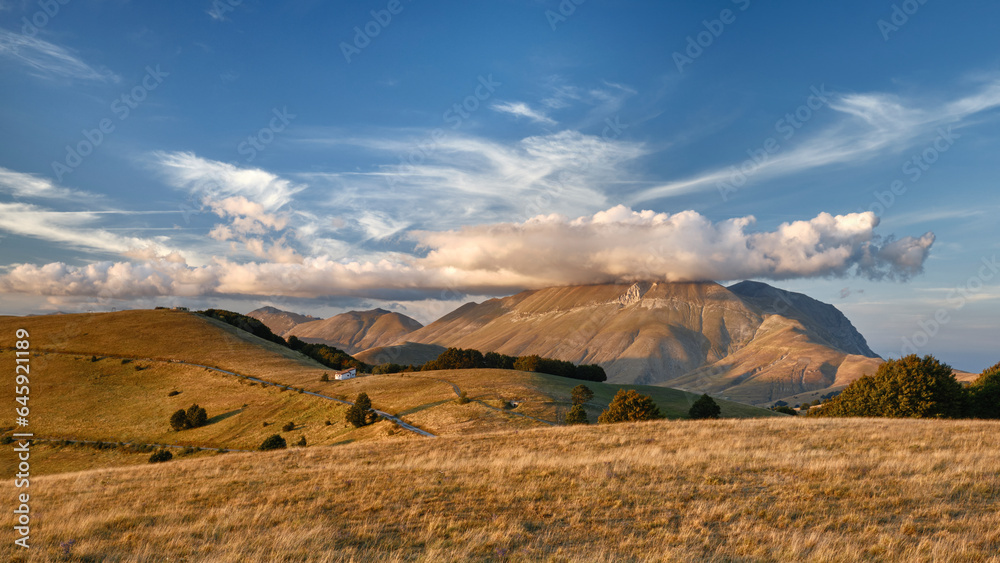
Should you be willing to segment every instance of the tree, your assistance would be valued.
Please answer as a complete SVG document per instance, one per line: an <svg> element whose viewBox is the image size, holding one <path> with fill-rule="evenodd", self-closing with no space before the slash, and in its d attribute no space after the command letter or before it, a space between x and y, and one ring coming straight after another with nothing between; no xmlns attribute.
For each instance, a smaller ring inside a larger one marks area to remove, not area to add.
<svg viewBox="0 0 1000 563"><path fill-rule="evenodd" d="M187 410L186 415L188 419L190 428L195 428L203 426L206 424L208 419L206 410L200 407L196 404L194 404Z"/></svg>
<svg viewBox="0 0 1000 563"><path fill-rule="evenodd" d="M573 405L581 405L586 403L594 397L593 390L582 384L575 387L571 390L572 401Z"/></svg>
<svg viewBox="0 0 1000 563"><path fill-rule="evenodd" d="M514 363L517 358L515 357L502 354L495 352L489 352L484 355L484 367L498 369L514 369Z"/></svg>
<svg viewBox="0 0 1000 563"><path fill-rule="evenodd" d="M850 384L839 396L827 402L818 413L823 416L848 417L858 416L902 418L906 417L927 418L958 418L964 416L968 409L968 396L966 392L954 377L952 368L929 355L920 358L916 355L910 355L896 360L891 359L880 365L875 375L866 375Z"/></svg>
<svg viewBox="0 0 1000 563"><path fill-rule="evenodd" d="M180 409L174 413L170 418L170 425L173 430L178 431L184 430L190 428L190 422L184 409Z"/></svg>
<svg viewBox="0 0 1000 563"><path fill-rule="evenodd" d="M152 454L149 459L149 463L159 463L163 462L170 461L173 457L172 453L164 449L160 449Z"/></svg>
<svg viewBox="0 0 1000 563"><path fill-rule="evenodd" d="M322 382L328 382L329 380L329 375L325 372L321 375L320 380Z"/></svg>
<svg viewBox="0 0 1000 563"><path fill-rule="evenodd" d="M570 425L583 424L589 424L589 420L586 412L582 404L574 404L574 405L567 414L565 420L566 424Z"/></svg>
<svg viewBox="0 0 1000 563"><path fill-rule="evenodd" d="M534 372L538 372L542 359L539 355L530 355L528 356L521 356L516 359L513 365L513 369L521 371Z"/></svg>
<svg viewBox="0 0 1000 563"><path fill-rule="evenodd" d="M281 449L284 449L288 446L285 440L280 434L274 434L265 439L259 447L259 451L265 451Z"/></svg>
<svg viewBox="0 0 1000 563"><path fill-rule="evenodd" d="M796 416L799 414L793 408L783 405L779 406L771 407L773 411L790 415Z"/></svg>
<svg viewBox="0 0 1000 563"><path fill-rule="evenodd" d="M353 405L347 409L346 416L346 421L356 427L362 427L374 423L377 419L377 415L372 408L370 398L364 393L360 393L357 399Z"/></svg>
<svg viewBox="0 0 1000 563"><path fill-rule="evenodd" d="M424 365L422 371L453 369L471 369L484 367L484 357L480 351L472 349L449 348L437 357L438 358Z"/></svg>
<svg viewBox="0 0 1000 563"><path fill-rule="evenodd" d="M693 403L689 411L689 417L692 419L718 419L721 414L721 408L708 394L704 394Z"/></svg>
<svg viewBox="0 0 1000 563"><path fill-rule="evenodd" d="M290 421L291 422L286 423L282 428L283 431L288 432L293 431L295 428L295 423Z"/></svg>
<svg viewBox="0 0 1000 563"><path fill-rule="evenodd" d="M662 418L660 411L650 396L640 394L634 390L619 389L609 406L599 417L599 423L609 423L652 420Z"/></svg>
<svg viewBox="0 0 1000 563"><path fill-rule="evenodd" d="M295 446L300 447L305 447L307 444L305 436L301 436L299 440L295 443Z"/></svg>
<svg viewBox="0 0 1000 563"><path fill-rule="evenodd" d="M582 364L576 367L575 379L597 382L603 382L607 380L607 376L605 370L600 365L592 364Z"/></svg>
<svg viewBox="0 0 1000 563"><path fill-rule="evenodd" d="M970 415L975 418L990 419L1000 419L1000 363L997 364L983 371L981 375L969 386L970 400Z"/></svg>

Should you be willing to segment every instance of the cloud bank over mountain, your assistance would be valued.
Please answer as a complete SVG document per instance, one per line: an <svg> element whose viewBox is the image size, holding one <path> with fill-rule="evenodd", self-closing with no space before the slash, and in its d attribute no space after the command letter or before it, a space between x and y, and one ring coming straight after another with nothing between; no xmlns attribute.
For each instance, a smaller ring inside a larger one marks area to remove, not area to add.
<svg viewBox="0 0 1000 563"><path fill-rule="evenodd" d="M572 219L559 215L540 215L523 222L473 226L443 231L416 231L409 234L426 254L385 253L368 261L342 261L326 255L305 256L298 260L236 261L218 257L206 264L192 265L172 254L170 258L128 262L102 261L79 267L62 263L16 265L0 279L0 291L40 295L116 298L219 295L317 297L329 296L390 297L396 292L424 292L429 297L440 291L487 294L500 294L522 289L635 280L664 281L729 280L752 278L779 280L792 278L857 276L872 279L904 280L921 272L935 238L930 232L918 237L884 237L875 233L879 220L872 212L832 216L824 212L813 218L781 224L773 231L754 231L755 217L749 216L713 222L693 210L673 214L631 210L621 205L591 215Z"/></svg>

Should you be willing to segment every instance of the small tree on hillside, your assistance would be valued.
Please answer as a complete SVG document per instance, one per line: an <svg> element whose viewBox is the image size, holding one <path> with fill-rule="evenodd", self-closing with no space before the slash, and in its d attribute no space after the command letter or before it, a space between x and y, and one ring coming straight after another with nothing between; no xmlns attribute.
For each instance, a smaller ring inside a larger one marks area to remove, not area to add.
<svg viewBox="0 0 1000 563"><path fill-rule="evenodd" d="M1000 362L982 372L979 378L969 386L971 408L971 416L984 419L1000 419Z"/></svg>
<svg viewBox="0 0 1000 563"><path fill-rule="evenodd" d="M572 401L573 405L581 405L586 403L594 397L593 391L585 385L581 384L573 388L571 392Z"/></svg>
<svg viewBox="0 0 1000 563"><path fill-rule="evenodd" d="M608 407L599 417L599 423L608 423L652 420L662 418L660 411L650 396L640 394L634 390L620 389L617 393Z"/></svg>
<svg viewBox="0 0 1000 563"><path fill-rule="evenodd" d="M159 463L163 462L170 461L173 457L172 453L164 449L156 450L149 458L149 463Z"/></svg>
<svg viewBox="0 0 1000 563"><path fill-rule="evenodd" d="M259 451L267 451L287 448L286 440L280 434L274 434L265 439L259 447Z"/></svg>
<svg viewBox="0 0 1000 563"><path fill-rule="evenodd" d="M347 409L346 416L346 421L356 427L362 427L374 423L377 419L377 415L372 408L370 398L364 393L360 393L357 399L353 405Z"/></svg>
<svg viewBox="0 0 1000 563"><path fill-rule="evenodd" d="M689 411L689 417L692 419L716 419L720 417L721 413L721 409L717 403L707 394L703 394L700 398L693 403Z"/></svg>
<svg viewBox="0 0 1000 563"><path fill-rule="evenodd" d="M566 415L565 421L567 425L585 424L589 424L589 419L585 410L581 404L575 404Z"/></svg>
<svg viewBox="0 0 1000 563"><path fill-rule="evenodd" d="M178 431L184 430L190 428L190 422L184 409L180 409L174 413L170 418L170 425L173 430Z"/></svg>
<svg viewBox="0 0 1000 563"><path fill-rule="evenodd" d="M187 410L186 414L191 428L195 428L203 426L206 424L208 419L206 410L200 407L196 404L194 404Z"/></svg>

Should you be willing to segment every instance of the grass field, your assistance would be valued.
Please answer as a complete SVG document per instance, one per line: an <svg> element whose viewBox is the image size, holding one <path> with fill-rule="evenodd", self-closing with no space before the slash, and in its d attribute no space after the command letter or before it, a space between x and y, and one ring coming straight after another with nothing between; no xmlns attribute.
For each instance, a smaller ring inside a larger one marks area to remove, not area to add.
<svg viewBox="0 0 1000 563"><path fill-rule="evenodd" d="M34 317L0 317L0 334L13 334L16 328L26 328L31 334L31 429L37 436L84 440L170 444L217 448L254 449L269 435L280 432L290 444L304 436L311 447L390 437L401 431L384 421L370 428L355 429L344 422L345 406L325 399L252 382L199 367L172 362L178 360L207 365L351 401L361 392L368 393L376 408L401 416L408 422L440 435L470 434L547 426L529 416L560 424L570 405L570 389L580 382L553 376L505 370L471 370L368 376L346 381L320 382L320 375L333 372L302 356L211 319L184 312L159 310ZM40 471L67 471L141 460L140 456L58 448L46 453L51 459ZM669 417L683 416L696 396L663 387L636 387L652 395ZM168 428L170 413L195 403L208 410L209 425L177 433ZM588 409L593 422L619 386L590 384L596 395ZM724 416L771 416L775 413L739 404L722 402ZM13 404L13 386L0 386L0 403ZM475 401L460 406L452 384L459 386ZM0 363L14 364L14 351L0 349ZM0 470L12 469L15 460L0 458ZM279 431L287 421L297 424L292 432ZM508 400L519 403L516 409L500 409Z"/></svg>
<svg viewBox="0 0 1000 563"><path fill-rule="evenodd" d="M32 478L34 561L63 561L65 542L72 561L246 561L465 561L469 560L624 561L997 561L1000 536L1000 422L794 418L748 420L674 421L567 428L547 428L429 440L391 440L270 453L228 454L148 466L96 470ZM7 541L0 548L0 560L24 561ZM3 505L12 506L14 487L3 487Z"/></svg>

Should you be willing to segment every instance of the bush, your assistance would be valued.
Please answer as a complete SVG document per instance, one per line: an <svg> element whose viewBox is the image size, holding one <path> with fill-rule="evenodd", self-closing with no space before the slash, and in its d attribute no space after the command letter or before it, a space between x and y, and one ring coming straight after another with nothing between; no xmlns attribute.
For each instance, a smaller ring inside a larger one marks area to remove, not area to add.
<svg viewBox="0 0 1000 563"><path fill-rule="evenodd" d="M979 378L971 384L968 390L970 395L970 417L986 419L1000 419L1000 362L982 372Z"/></svg>
<svg viewBox="0 0 1000 563"><path fill-rule="evenodd" d="M264 451L284 449L288 446L284 438L279 434L274 434L265 439L259 447L259 451Z"/></svg>
<svg viewBox="0 0 1000 563"><path fill-rule="evenodd" d="M590 401L594 396L593 390L582 384L572 388L571 393L572 401L573 405L582 405Z"/></svg>
<svg viewBox="0 0 1000 563"><path fill-rule="evenodd" d="M149 463L159 463L169 461L173 459L173 454L165 449L160 449L152 454L149 458Z"/></svg>
<svg viewBox="0 0 1000 563"><path fill-rule="evenodd" d="M174 413L170 418L170 425L173 430L178 431L187 429L191 427L186 411L183 408Z"/></svg>
<svg viewBox="0 0 1000 563"><path fill-rule="evenodd" d="M467 397L467 395L466 391L461 391L457 400L458 405L459 404L467 404L472 401Z"/></svg>
<svg viewBox="0 0 1000 563"><path fill-rule="evenodd" d="M360 393L354 404L348 408L345 417L347 422L351 424L355 427L362 427L373 423L377 420L377 416L371 406L371 402L366 393Z"/></svg>
<svg viewBox="0 0 1000 563"><path fill-rule="evenodd" d="M589 424L589 420L586 412L582 404L574 404L574 405L567 414L565 420L566 424L570 425L583 424Z"/></svg>
<svg viewBox="0 0 1000 563"><path fill-rule="evenodd" d="M660 411L650 396L640 394L634 390L619 389L609 406L600 416L598 420L601 423L609 423L652 420L662 418Z"/></svg>
<svg viewBox="0 0 1000 563"><path fill-rule="evenodd" d="M0 438L0 444L5 445L11 444L14 440L12 436L7 435Z"/></svg>
<svg viewBox="0 0 1000 563"><path fill-rule="evenodd" d="M168 393L168 397L176 396L176 395L180 394L180 391L174 390L172 390L172 391Z"/></svg>
<svg viewBox="0 0 1000 563"><path fill-rule="evenodd" d="M301 436L299 440L295 443L295 446L300 447L305 447L307 444L305 436Z"/></svg>
<svg viewBox="0 0 1000 563"><path fill-rule="evenodd" d="M295 428L295 423L291 421L287 423L282 427L282 431L287 432L293 431Z"/></svg>
<svg viewBox="0 0 1000 563"><path fill-rule="evenodd" d="M689 410L689 417L692 419L716 419L720 417L721 413L721 409L717 403L707 394L703 394L699 399L694 402Z"/></svg>
<svg viewBox="0 0 1000 563"><path fill-rule="evenodd" d="M329 376L327 373L323 373L320 378L320 381L323 382L328 382L329 380Z"/></svg>
<svg viewBox="0 0 1000 563"><path fill-rule="evenodd" d="M196 404L194 404L187 410L186 415L188 419L190 428L195 428L203 426L206 424L208 419L206 410L200 407Z"/></svg>
<svg viewBox="0 0 1000 563"><path fill-rule="evenodd" d="M782 406L777 406L772 408L773 411L776 412L797 416L799 413L792 408L784 405Z"/></svg>
<svg viewBox="0 0 1000 563"><path fill-rule="evenodd" d="M866 375L853 382L838 396L826 404L818 413L822 416L849 417L873 417L958 418L964 416L968 410L967 393L954 377L952 368L929 355L920 358L916 355L910 355L897 360L891 359L880 365L874 376Z"/></svg>

